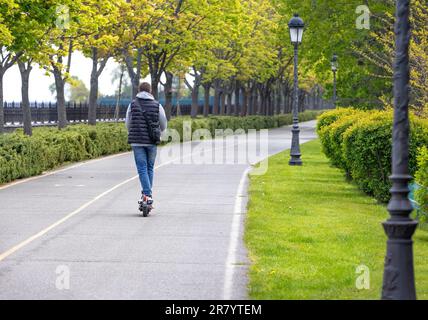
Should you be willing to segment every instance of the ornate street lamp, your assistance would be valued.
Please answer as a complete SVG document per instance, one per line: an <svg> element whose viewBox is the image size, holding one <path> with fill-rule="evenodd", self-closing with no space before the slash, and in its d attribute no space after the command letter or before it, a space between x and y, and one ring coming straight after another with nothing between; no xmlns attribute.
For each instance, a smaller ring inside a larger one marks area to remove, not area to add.
<svg viewBox="0 0 428 320"><path fill-rule="evenodd" d="M391 192L392 196L388 206L391 218L382 224L388 237L383 280L382 299L411 300L416 299L413 260L413 243L412 238L418 223L410 217L412 210L412 204L408 198L409 190L409 183L412 178L409 174L408 164L409 160L409 140L410 128L408 111L409 99L409 79L410 75L409 68L409 43L411 36L409 17L410 0L396 0L396 13L395 36L396 50L394 70L394 112L392 158L392 187Z"/></svg>
<svg viewBox="0 0 428 320"><path fill-rule="evenodd" d="M333 72L334 77L333 88L333 99L334 107L338 106L337 105L337 81L336 74L339 66L338 63L338 56L335 54L334 54L331 61L331 68Z"/></svg>
<svg viewBox="0 0 428 320"><path fill-rule="evenodd" d="M300 129L299 129L298 106L299 101L298 100L298 47L300 43L301 45L304 29L304 23L297 13L295 14L288 24L290 32L290 36L291 42L294 46L294 90L293 113L292 143L290 152L291 158L289 164L292 165L302 165L299 137Z"/></svg>

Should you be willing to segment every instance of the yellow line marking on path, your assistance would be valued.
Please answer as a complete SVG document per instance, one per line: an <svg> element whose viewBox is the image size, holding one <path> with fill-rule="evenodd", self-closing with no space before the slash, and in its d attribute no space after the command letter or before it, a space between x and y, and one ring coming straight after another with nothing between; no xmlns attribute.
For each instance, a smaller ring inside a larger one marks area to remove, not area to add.
<svg viewBox="0 0 428 320"><path fill-rule="evenodd" d="M53 229L62 224L88 207L94 203L115 190L132 181L138 178L138 175L137 175L118 184L106 191L97 196L74 211L63 218L34 235L13 247L0 255L0 262L6 258L19 250L34 241L41 237ZM155 167L155 170L181 159L189 157L193 155L191 152L190 154L168 161L159 165ZM104 158L102 159L98 159L98 161L107 159L109 158ZM85 163L82 163L78 165L79 167ZM62 169L64 170L72 169L70 168ZM213 151L217 149L220 148L214 148ZM54 174L53 172L49 174Z"/></svg>
<svg viewBox="0 0 428 320"><path fill-rule="evenodd" d="M118 188L133 180L138 177L133 177L125 181L104 192L74 211L58 221L46 228L34 235L22 242L8 250L0 255L0 261L1 261L25 246L49 232L49 231L62 224L74 216L79 213L92 204Z"/></svg>

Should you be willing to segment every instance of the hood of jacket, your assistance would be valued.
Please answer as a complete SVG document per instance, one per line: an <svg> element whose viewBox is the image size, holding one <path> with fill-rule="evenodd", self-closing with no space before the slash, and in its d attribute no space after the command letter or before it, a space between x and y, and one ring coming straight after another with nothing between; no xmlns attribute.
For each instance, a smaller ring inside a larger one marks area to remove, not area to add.
<svg viewBox="0 0 428 320"><path fill-rule="evenodd" d="M155 100L152 94L151 94L147 92L142 91L137 94L137 98L148 100Z"/></svg>

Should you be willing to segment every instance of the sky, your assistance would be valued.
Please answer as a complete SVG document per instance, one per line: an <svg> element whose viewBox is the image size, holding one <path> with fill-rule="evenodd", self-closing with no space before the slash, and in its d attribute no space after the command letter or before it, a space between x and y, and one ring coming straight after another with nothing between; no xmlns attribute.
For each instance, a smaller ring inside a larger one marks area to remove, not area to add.
<svg viewBox="0 0 428 320"><path fill-rule="evenodd" d="M36 66L35 66L30 76L29 96L31 101L44 102L55 101L55 95L52 95L48 87L55 82L53 76L46 76L45 71ZM4 101L8 102L17 101L15 102L21 101L21 80L19 70L17 66L14 66L5 73L4 80ZM76 76L83 81L88 89L90 84L90 75L92 66L91 59L86 58L79 52L75 52L72 57L71 74L72 76ZM112 73L119 65L111 59L108 63L99 80L99 89L101 94L113 94L116 90L117 84L112 83Z"/></svg>

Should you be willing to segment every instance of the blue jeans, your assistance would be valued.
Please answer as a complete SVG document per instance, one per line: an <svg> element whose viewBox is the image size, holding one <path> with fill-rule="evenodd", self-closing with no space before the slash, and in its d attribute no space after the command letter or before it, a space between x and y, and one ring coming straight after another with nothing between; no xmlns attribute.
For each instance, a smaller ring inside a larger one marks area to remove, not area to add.
<svg viewBox="0 0 428 320"><path fill-rule="evenodd" d="M141 185L144 195L148 196L152 196L152 191L154 172L154 167L157 154L157 145L151 146L134 146L132 147Z"/></svg>

